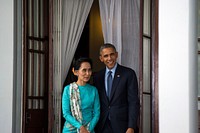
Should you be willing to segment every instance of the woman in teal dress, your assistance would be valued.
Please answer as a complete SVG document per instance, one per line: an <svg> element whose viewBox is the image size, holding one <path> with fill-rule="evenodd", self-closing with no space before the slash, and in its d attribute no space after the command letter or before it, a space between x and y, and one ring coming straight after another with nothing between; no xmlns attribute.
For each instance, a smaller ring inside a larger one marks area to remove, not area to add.
<svg viewBox="0 0 200 133"><path fill-rule="evenodd" d="M64 88L62 99L62 107L63 117L64 117L66 121L65 121L63 129L63 133L94 133L94 129L99 119L100 113L100 108L99 97L97 89L93 86L87 83L89 81L92 74L92 63L90 59L88 58L79 58L74 64L72 71L78 78L77 82L74 82L68 85Z"/></svg>

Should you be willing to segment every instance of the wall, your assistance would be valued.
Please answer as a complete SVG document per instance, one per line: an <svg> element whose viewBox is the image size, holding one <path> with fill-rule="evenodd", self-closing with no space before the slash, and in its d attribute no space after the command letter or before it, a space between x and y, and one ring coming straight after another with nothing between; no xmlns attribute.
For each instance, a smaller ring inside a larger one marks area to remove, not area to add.
<svg viewBox="0 0 200 133"><path fill-rule="evenodd" d="M197 48L196 46L197 42L196 29L196 6L195 0L159 0L159 133L167 133L171 132L178 133L197 133L197 123L198 125L197 116L197 62L197 56L196 52Z"/></svg>
<svg viewBox="0 0 200 133"><path fill-rule="evenodd" d="M1 64L0 75L0 121L0 132L3 133L11 133L12 131L12 106L13 98L12 100L13 94L13 65L14 67L13 60L13 45L14 39L13 35L14 31L13 27L14 23L13 19L14 17L13 12L14 14L13 7L13 0L1 0L0 5L0 55L1 53L0 60Z"/></svg>
<svg viewBox="0 0 200 133"><path fill-rule="evenodd" d="M197 25L199 25L197 27L198 31L197 32L198 36L197 36L199 41L200 37L200 0L196 0L198 1L198 9L197 7L198 11L197 9L198 15L198 21ZM200 98L200 54L198 54L198 95ZM198 51L200 51L200 40L198 43ZM198 107L200 111L200 100L198 104L199 104Z"/></svg>

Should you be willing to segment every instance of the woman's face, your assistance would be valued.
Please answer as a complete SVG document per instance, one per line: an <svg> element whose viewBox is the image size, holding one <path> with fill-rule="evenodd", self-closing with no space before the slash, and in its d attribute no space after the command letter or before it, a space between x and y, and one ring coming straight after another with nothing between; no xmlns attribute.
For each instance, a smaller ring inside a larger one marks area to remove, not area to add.
<svg viewBox="0 0 200 133"><path fill-rule="evenodd" d="M75 75L79 76L78 77L78 82L80 82L85 83L89 81L92 74L92 71L90 63L86 62L82 62L84 63L81 63L79 70L75 70Z"/></svg>

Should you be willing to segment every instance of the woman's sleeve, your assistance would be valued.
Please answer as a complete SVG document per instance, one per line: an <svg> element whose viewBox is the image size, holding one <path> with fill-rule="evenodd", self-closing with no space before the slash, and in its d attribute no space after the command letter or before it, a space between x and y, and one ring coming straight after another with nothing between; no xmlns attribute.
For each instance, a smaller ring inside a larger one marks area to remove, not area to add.
<svg viewBox="0 0 200 133"><path fill-rule="evenodd" d="M94 130L95 127L99 119L100 115L100 104L98 92L96 88L95 89L95 96L94 100L93 113L93 118L90 122L89 129L90 131Z"/></svg>
<svg viewBox="0 0 200 133"><path fill-rule="evenodd" d="M67 122L74 126L75 127L79 129L80 129L81 125L82 126L72 115L70 108L70 104L69 91L69 86L66 86L64 89L62 99L62 108L63 116Z"/></svg>

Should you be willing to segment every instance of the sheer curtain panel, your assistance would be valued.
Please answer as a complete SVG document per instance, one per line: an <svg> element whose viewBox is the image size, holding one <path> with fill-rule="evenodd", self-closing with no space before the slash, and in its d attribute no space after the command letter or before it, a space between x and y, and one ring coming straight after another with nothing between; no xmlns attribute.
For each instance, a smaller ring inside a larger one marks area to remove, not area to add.
<svg viewBox="0 0 200 133"><path fill-rule="evenodd" d="M62 27L62 66L61 64L62 70L62 82L63 84L66 77L76 49L82 32L87 18L93 2L93 0L64 0L63 2Z"/></svg>
<svg viewBox="0 0 200 133"><path fill-rule="evenodd" d="M122 33L122 46L121 59L121 63L126 66L133 68L136 72L138 79L139 77L139 64L140 38L140 0L123 0L122 3L122 27L121 31Z"/></svg>
<svg viewBox="0 0 200 133"><path fill-rule="evenodd" d="M61 94L62 90L61 73L61 32L62 28L61 23L62 4L62 0L53 0L53 37L53 100L54 116L54 122L53 133L60 133L61 129L60 130L61 124Z"/></svg>
<svg viewBox="0 0 200 133"><path fill-rule="evenodd" d="M104 43L109 43L114 44L120 56L121 54L122 39L121 36L121 0L99 0L100 12L100 14L102 26L103 35L104 39ZM118 62L121 63L121 56L118 57Z"/></svg>
<svg viewBox="0 0 200 133"><path fill-rule="evenodd" d="M101 19L103 31L104 41L106 43L111 43L115 45L118 52L118 62L124 65L133 68L136 72L138 76L139 72L139 54L140 40L139 42L140 36L140 0L99 0L100 10Z"/></svg>

